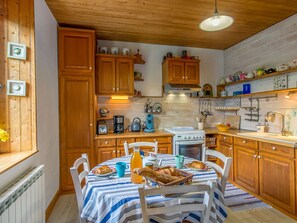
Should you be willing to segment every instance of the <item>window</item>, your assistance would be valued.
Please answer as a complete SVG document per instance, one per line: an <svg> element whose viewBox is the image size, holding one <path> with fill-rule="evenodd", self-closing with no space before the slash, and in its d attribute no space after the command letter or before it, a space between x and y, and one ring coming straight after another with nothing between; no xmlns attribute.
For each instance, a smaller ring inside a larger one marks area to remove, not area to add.
<svg viewBox="0 0 297 223"><path fill-rule="evenodd" d="M33 154L37 151L36 144L36 117L35 82L34 26L34 0L8 0L0 2L0 26L1 44L0 56L1 60L0 67L0 82L1 86L0 93L0 128L7 130L10 136L8 142L0 142L0 173L4 171L22 160ZM27 56L26 60L19 60L6 57L7 47L7 42L25 44L27 48ZM6 96L6 80L21 80L26 82L26 96Z"/></svg>

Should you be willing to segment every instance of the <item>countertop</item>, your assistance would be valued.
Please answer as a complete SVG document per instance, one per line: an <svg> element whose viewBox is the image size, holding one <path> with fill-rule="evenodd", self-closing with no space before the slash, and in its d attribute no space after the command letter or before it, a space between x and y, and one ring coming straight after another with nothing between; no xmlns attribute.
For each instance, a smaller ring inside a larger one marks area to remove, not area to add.
<svg viewBox="0 0 297 223"><path fill-rule="evenodd" d="M174 134L168 132L163 130L156 130L156 131L151 133L143 132L132 132L126 131L123 133L112 133L112 132L105 135L96 135L95 139L99 139L116 138L125 138L142 137L155 137L170 136L174 136Z"/></svg>
<svg viewBox="0 0 297 223"><path fill-rule="evenodd" d="M269 137L261 136L261 133L258 133L260 134L255 136L249 135L240 135L238 134L251 133L255 133L255 131L245 130L233 130L233 129L226 131L220 131L216 128L206 128L205 130L206 134L217 134L228 135L230 136L244 138L258 141L263 142L271 143L284 146L295 148L297 148L297 140L295 141L288 137L287 141L285 138L285 136L281 141L277 138Z"/></svg>

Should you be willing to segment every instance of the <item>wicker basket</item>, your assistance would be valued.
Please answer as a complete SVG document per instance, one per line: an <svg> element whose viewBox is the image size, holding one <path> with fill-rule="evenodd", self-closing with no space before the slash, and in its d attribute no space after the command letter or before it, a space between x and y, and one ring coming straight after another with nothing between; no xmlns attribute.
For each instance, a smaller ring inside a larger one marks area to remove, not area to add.
<svg viewBox="0 0 297 223"><path fill-rule="evenodd" d="M220 131L226 131L230 129L231 127L232 126L228 126L219 124L220 125L216 125L216 128Z"/></svg>
<svg viewBox="0 0 297 223"><path fill-rule="evenodd" d="M192 183L192 179L194 175L185 171L179 170L181 169L176 169L176 171L180 173L183 177L174 181L167 183L166 184L160 181L155 181L155 180L148 177L145 177L146 183L147 186L152 187L161 187L165 186L182 185L188 185ZM172 168L169 166L166 167L156 168L153 169L157 171L161 169Z"/></svg>

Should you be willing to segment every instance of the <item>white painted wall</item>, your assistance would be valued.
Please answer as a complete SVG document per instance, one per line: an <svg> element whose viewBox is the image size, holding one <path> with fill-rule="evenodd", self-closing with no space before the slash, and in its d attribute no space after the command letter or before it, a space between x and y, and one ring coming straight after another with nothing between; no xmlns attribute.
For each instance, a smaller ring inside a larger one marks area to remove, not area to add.
<svg viewBox="0 0 297 223"><path fill-rule="evenodd" d="M224 51L224 57L225 61L224 65L225 69L225 75L233 74L239 70L249 72L253 71L258 67L264 67L269 68L285 64L294 59L297 59L297 13L287 19L282 21L267 29L231 47ZM297 134L297 129L292 123L291 126L289 120L293 120L292 114L296 114L297 108L297 103L296 94L292 95L291 99L286 99L284 94L280 94L278 99L265 100L261 100L260 105L260 119L263 120L265 115L269 110L281 112L286 115L286 126L295 134ZM251 91L254 92L273 90L273 78L251 82ZM255 130L257 123L245 121L245 110L240 110L238 115L242 115L241 128ZM288 76L289 88L297 87L297 72L296 72ZM270 130L273 132L280 132L281 128L281 121L278 117L274 123L270 123ZM242 84L226 88L231 95L233 91L242 90ZM242 106L249 106L247 99L243 99ZM232 100L228 100L227 103L232 104Z"/></svg>
<svg viewBox="0 0 297 223"><path fill-rule="evenodd" d="M44 0L35 0L35 24L36 58L36 71L37 119L37 146L40 152L2 174L1 173L0 189L7 185L23 173L30 168L41 164L45 164L45 205L47 206L57 191L59 186L59 136L58 101L58 81L57 48L57 23L47 6Z"/></svg>
<svg viewBox="0 0 297 223"><path fill-rule="evenodd" d="M142 91L142 95L147 96L162 96L162 66L163 56L168 52L172 52L173 55L181 56L183 50L187 50L187 54L191 56L199 56L200 62L200 74L201 86L207 83L211 84L215 93L216 93L216 88L218 77L223 76L224 64L223 51L219 50L196 48L189 47L171 46L151 44L128 42L113 41L99 40L99 46L104 48L104 46L109 48L114 47L123 48L127 48L131 49L133 55L137 53L137 49L140 49L140 53L146 62L144 65L135 65L135 71L141 71L145 82L135 82L135 89Z"/></svg>

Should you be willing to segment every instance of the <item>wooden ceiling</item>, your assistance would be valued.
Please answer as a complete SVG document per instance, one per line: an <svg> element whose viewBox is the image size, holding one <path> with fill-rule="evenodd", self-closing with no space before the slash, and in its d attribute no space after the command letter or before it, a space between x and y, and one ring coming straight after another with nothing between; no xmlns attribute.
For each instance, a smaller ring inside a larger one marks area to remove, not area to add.
<svg viewBox="0 0 297 223"><path fill-rule="evenodd" d="M214 11L214 0L45 0L59 24L92 28L96 29L97 37L106 40L112 40L170 45L183 46L218 49L225 49L251 36L296 13L297 13L297 0L218 0L218 10L220 14L228 15L233 17L235 21L232 26L224 30L213 32L206 32L199 29L199 23L206 18L212 16Z"/></svg>

